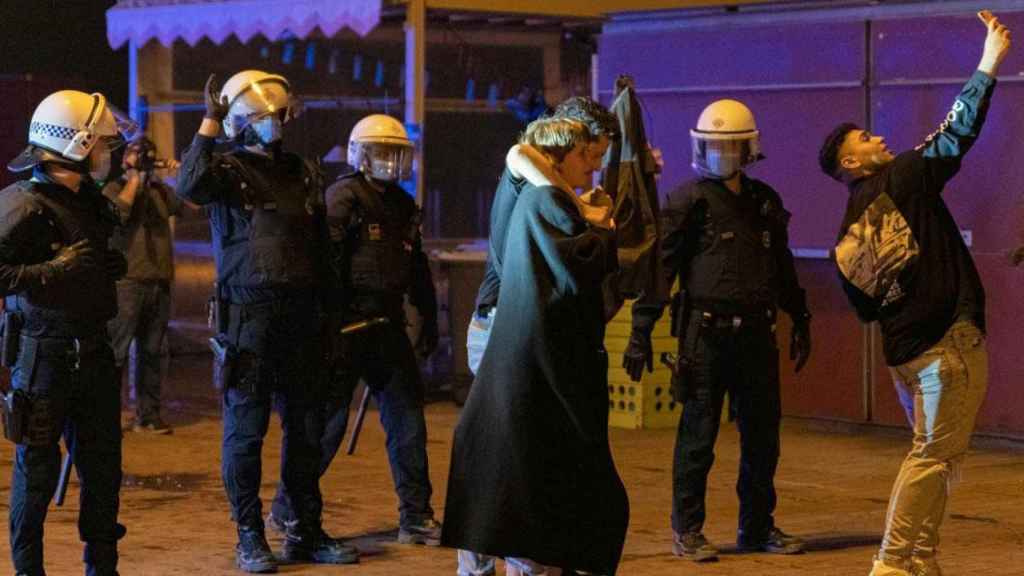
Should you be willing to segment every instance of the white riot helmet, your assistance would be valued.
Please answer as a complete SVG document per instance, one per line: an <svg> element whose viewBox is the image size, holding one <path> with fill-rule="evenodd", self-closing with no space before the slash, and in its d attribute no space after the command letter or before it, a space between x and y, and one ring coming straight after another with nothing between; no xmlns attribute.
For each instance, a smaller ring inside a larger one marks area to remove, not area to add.
<svg viewBox="0 0 1024 576"><path fill-rule="evenodd" d="M88 173L96 180L103 180L121 163L111 160L112 153L121 151L126 140L134 137L139 133L138 125L115 107L109 104L104 96L98 93L89 94L72 90L63 90L54 93L43 99L34 111L29 128L28 147L8 164L8 169L15 173L30 169L43 162L56 162L74 167L83 173Z"/></svg>
<svg viewBox="0 0 1024 576"><path fill-rule="evenodd" d="M724 99L713 102L704 109L699 118L696 127L690 131L692 146L692 167L701 175L708 178L723 179L731 178L744 167L763 158L760 150L759 135L753 114L747 106L736 100Z"/></svg>
<svg viewBox="0 0 1024 576"><path fill-rule="evenodd" d="M301 113L301 103L292 95L289 82L282 76L257 70L245 70L234 75L222 86L221 97L226 98L229 104L228 114L223 122L224 134L229 138L235 138L243 133L246 127L252 126L262 144L271 144L281 138L281 129L284 124Z"/></svg>
<svg viewBox="0 0 1024 576"><path fill-rule="evenodd" d="M377 180L392 181L408 178L411 174L413 151L413 144L401 122L391 116L380 114L374 114L361 119L353 128L350 134L348 145L347 161L352 167Z"/></svg>

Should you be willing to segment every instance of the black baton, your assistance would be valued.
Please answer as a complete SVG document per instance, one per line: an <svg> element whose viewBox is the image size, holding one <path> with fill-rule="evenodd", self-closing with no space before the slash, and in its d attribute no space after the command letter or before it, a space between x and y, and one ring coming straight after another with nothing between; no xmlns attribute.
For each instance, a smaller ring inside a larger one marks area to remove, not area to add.
<svg viewBox="0 0 1024 576"><path fill-rule="evenodd" d="M347 455L352 455L355 450L364 420L370 397L370 390L369 386L364 384L364 391L347 445L346 452ZM345 325L338 331L342 335L348 335L363 331L375 326L386 324L390 320L386 317L376 317L369 319L356 322Z"/></svg>
<svg viewBox="0 0 1024 576"><path fill-rule="evenodd" d="M73 467L73 459L71 451L68 449L63 459L55 495L55 502L56 506L62 506L64 502L70 478L71 471Z"/></svg>

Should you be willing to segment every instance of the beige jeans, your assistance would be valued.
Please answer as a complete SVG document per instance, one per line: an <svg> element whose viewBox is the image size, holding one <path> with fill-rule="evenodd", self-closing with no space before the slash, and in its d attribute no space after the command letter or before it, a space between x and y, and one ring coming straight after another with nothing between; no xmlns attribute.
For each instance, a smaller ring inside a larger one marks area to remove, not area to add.
<svg viewBox="0 0 1024 576"><path fill-rule="evenodd" d="M901 563L912 557L934 557L939 541L939 532L951 483L958 479L960 463L967 452L977 413L985 397L988 383L988 360L984 335L969 322L956 322L938 344L910 362L890 369L898 395L914 431L913 446L903 462L891 494L879 558L891 564Z"/></svg>

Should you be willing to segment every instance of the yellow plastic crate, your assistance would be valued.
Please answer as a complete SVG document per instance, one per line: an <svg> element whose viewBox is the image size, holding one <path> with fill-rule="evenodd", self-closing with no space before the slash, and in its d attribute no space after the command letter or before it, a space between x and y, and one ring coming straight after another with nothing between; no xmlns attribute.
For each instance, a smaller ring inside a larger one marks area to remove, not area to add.
<svg viewBox="0 0 1024 576"><path fill-rule="evenodd" d="M605 344L609 358L609 426L632 429L672 428L678 426L682 405L673 400L670 393L671 371L659 361L661 352L677 352L677 340L670 335L670 321L667 309L651 334L654 353L654 373L648 373L645 369L640 383L631 381L622 367L622 360L631 329L631 311L632 301L627 301L620 311L607 326Z"/></svg>

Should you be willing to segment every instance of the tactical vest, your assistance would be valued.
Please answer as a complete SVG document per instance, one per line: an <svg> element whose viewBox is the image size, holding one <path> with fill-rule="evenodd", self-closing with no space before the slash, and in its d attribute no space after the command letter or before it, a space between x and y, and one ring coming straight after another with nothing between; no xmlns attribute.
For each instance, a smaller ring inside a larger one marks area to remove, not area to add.
<svg viewBox="0 0 1024 576"><path fill-rule="evenodd" d="M21 216L5 220L0 236L5 240L10 232L32 213L42 213L48 223L45 234L22 246L10 246L9 251L14 253L18 263L31 265L51 260L64 245L87 239L95 251L95 270L84 271L71 282L57 282L5 297L5 309L22 312L23 334L39 337L87 337L105 329L105 323L117 314L117 293L114 279L108 276L103 261L103 253L117 221L113 206L99 192L79 191L80 197L56 184L21 181L0 192L0 213Z"/></svg>
<svg viewBox="0 0 1024 576"><path fill-rule="evenodd" d="M696 248L681 274L688 299L697 306L718 307L726 311L773 305L777 301L778 287L777 242L782 241L788 215L763 183L746 179L742 196L736 196L720 183L707 179L694 182L690 193L694 198L690 222L696 229Z"/></svg>
<svg viewBox="0 0 1024 576"><path fill-rule="evenodd" d="M224 290L272 288L295 289L307 288L314 285L321 237L319 216L322 209L322 181L315 166L290 154L290 162L275 163L273 172L253 166L233 154L225 154L218 159L222 168L233 174L238 187L238 197L217 201L211 216L215 247L218 283Z"/></svg>
<svg viewBox="0 0 1024 576"><path fill-rule="evenodd" d="M412 258L418 239L421 220L419 209L405 191L393 184L387 184L383 192L375 190L358 174L342 177L343 185L349 188L355 195L356 214L353 222L354 230L358 236L347 243L351 287L356 293L380 291L401 295L409 289L412 278Z"/></svg>

